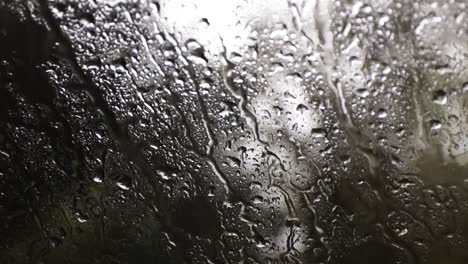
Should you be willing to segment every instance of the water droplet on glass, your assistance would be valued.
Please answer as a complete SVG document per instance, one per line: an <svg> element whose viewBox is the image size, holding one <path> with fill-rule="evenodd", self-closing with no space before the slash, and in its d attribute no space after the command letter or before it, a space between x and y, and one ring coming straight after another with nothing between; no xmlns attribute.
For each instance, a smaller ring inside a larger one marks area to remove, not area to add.
<svg viewBox="0 0 468 264"><path fill-rule="evenodd" d="M433 103L440 105L445 105L447 102L447 94L442 90L438 90L434 92L433 97L432 99Z"/></svg>
<svg viewBox="0 0 468 264"><path fill-rule="evenodd" d="M386 110L381 108L382 109L379 109L377 113L377 117L382 119L387 117L387 115L388 115Z"/></svg>
<svg viewBox="0 0 468 264"><path fill-rule="evenodd" d="M465 93L468 93L468 82L467 82L465 83L464 83L462 87L462 91Z"/></svg>
<svg viewBox="0 0 468 264"><path fill-rule="evenodd" d="M431 120L430 122L430 126L431 130L438 130L442 128L442 123L438 120Z"/></svg>

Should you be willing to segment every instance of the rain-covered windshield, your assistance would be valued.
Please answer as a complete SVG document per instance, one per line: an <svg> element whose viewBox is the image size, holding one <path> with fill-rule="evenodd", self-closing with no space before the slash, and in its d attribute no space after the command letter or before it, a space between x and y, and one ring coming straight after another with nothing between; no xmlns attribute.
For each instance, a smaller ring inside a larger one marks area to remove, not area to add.
<svg viewBox="0 0 468 264"><path fill-rule="evenodd" d="M464 0L27 0L0 0L0 264L28 263L41 264L208 263L277 264L284 263L325 264L468 264L468 2Z"/></svg>

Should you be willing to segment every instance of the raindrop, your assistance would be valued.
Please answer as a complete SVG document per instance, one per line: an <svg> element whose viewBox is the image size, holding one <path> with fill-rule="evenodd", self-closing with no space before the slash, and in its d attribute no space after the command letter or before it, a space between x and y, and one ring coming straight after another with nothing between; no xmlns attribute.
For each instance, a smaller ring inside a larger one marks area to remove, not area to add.
<svg viewBox="0 0 468 264"><path fill-rule="evenodd" d="M322 128L313 128L312 131L312 137L317 138L322 138L326 137L326 130L325 130Z"/></svg>
<svg viewBox="0 0 468 264"><path fill-rule="evenodd" d="M431 120L430 122L430 126L431 130L438 130L442 128L442 123L438 120Z"/></svg>
<svg viewBox="0 0 468 264"><path fill-rule="evenodd" d="M252 204L256 205L261 204L262 204L264 200L263 197L259 196L254 196L251 200Z"/></svg>
<svg viewBox="0 0 468 264"><path fill-rule="evenodd" d="M465 93L468 93L468 82L467 82L465 83L464 83L462 87L462 91Z"/></svg>
<svg viewBox="0 0 468 264"><path fill-rule="evenodd" d="M302 113L305 113L303 112L308 110L308 107L302 104L299 104L296 108L296 110Z"/></svg>
<svg viewBox="0 0 468 264"><path fill-rule="evenodd" d="M433 103L440 105L445 105L447 102L447 94L442 90L438 90L434 92L433 97L432 99Z"/></svg>
<svg viewBox="0 0 468 264"><path fill-rule="evenodd" d="M387 117L387 115L388 115L386 110L382 108L380 109L379 109L377 113L377 117L382 119Z"/></svg>
<svg viewBox="0 0 468 264"><path fill-rule="evenodd" d="M364 98L368 96L369 96L370 93L369 93L368 89L363 88L359 88L361 89L356 90L356 94L361 97L365 97Z"/></svg>
<svg viewBox="0 0 468 264"><path fill-rule="evenodd" d="M116 183L118 187L124 190L129 190L132 184L132 182L131 178L127 175L122 175L117 181L117 183Z"/></svg>

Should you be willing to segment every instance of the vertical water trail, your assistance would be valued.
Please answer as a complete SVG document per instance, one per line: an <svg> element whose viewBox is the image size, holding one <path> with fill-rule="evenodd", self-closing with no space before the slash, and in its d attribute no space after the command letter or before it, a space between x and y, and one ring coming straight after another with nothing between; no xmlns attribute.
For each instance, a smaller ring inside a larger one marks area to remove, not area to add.
<svg viewBox="0 0 468 264"><path fill-rule="evenodd" d="M351 115L348 110L345 96L342 85L340 82L338 73L339 65L334 48L334 39L331 26L332 20L332 2L323 0L317 0L315 8L315 19L320 41L319 47L321 51L321 70L325 76L328 86L333 92L335 99L335 109L337 113L339 123L341 124L351 146L364 156L367 160L369 172L369 182L376 192L376 197L384 208L397 209L386 199L384 188L385 188L384 175L381 166L384 161L380 156L379 158L371 147L368 140L354 124ZM382 222L385 235L398 242L400 247L406 252L410 263L417 263L417 257L407 244L403 241L395 234ZM384 221L386 215L387 209L377 211L378 221Z"/></svg>

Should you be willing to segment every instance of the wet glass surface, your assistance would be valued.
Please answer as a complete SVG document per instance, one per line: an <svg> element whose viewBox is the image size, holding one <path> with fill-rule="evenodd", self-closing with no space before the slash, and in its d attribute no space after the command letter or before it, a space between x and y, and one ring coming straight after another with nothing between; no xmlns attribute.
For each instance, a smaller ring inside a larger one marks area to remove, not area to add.
<svg viewBox="0 0 468 264"><path fill-rule="evenodd" d="M464 0L367 0L257 0L89 0L0 0L0 263L226 263L417 264L468 264L468 3Z"/></svg>

